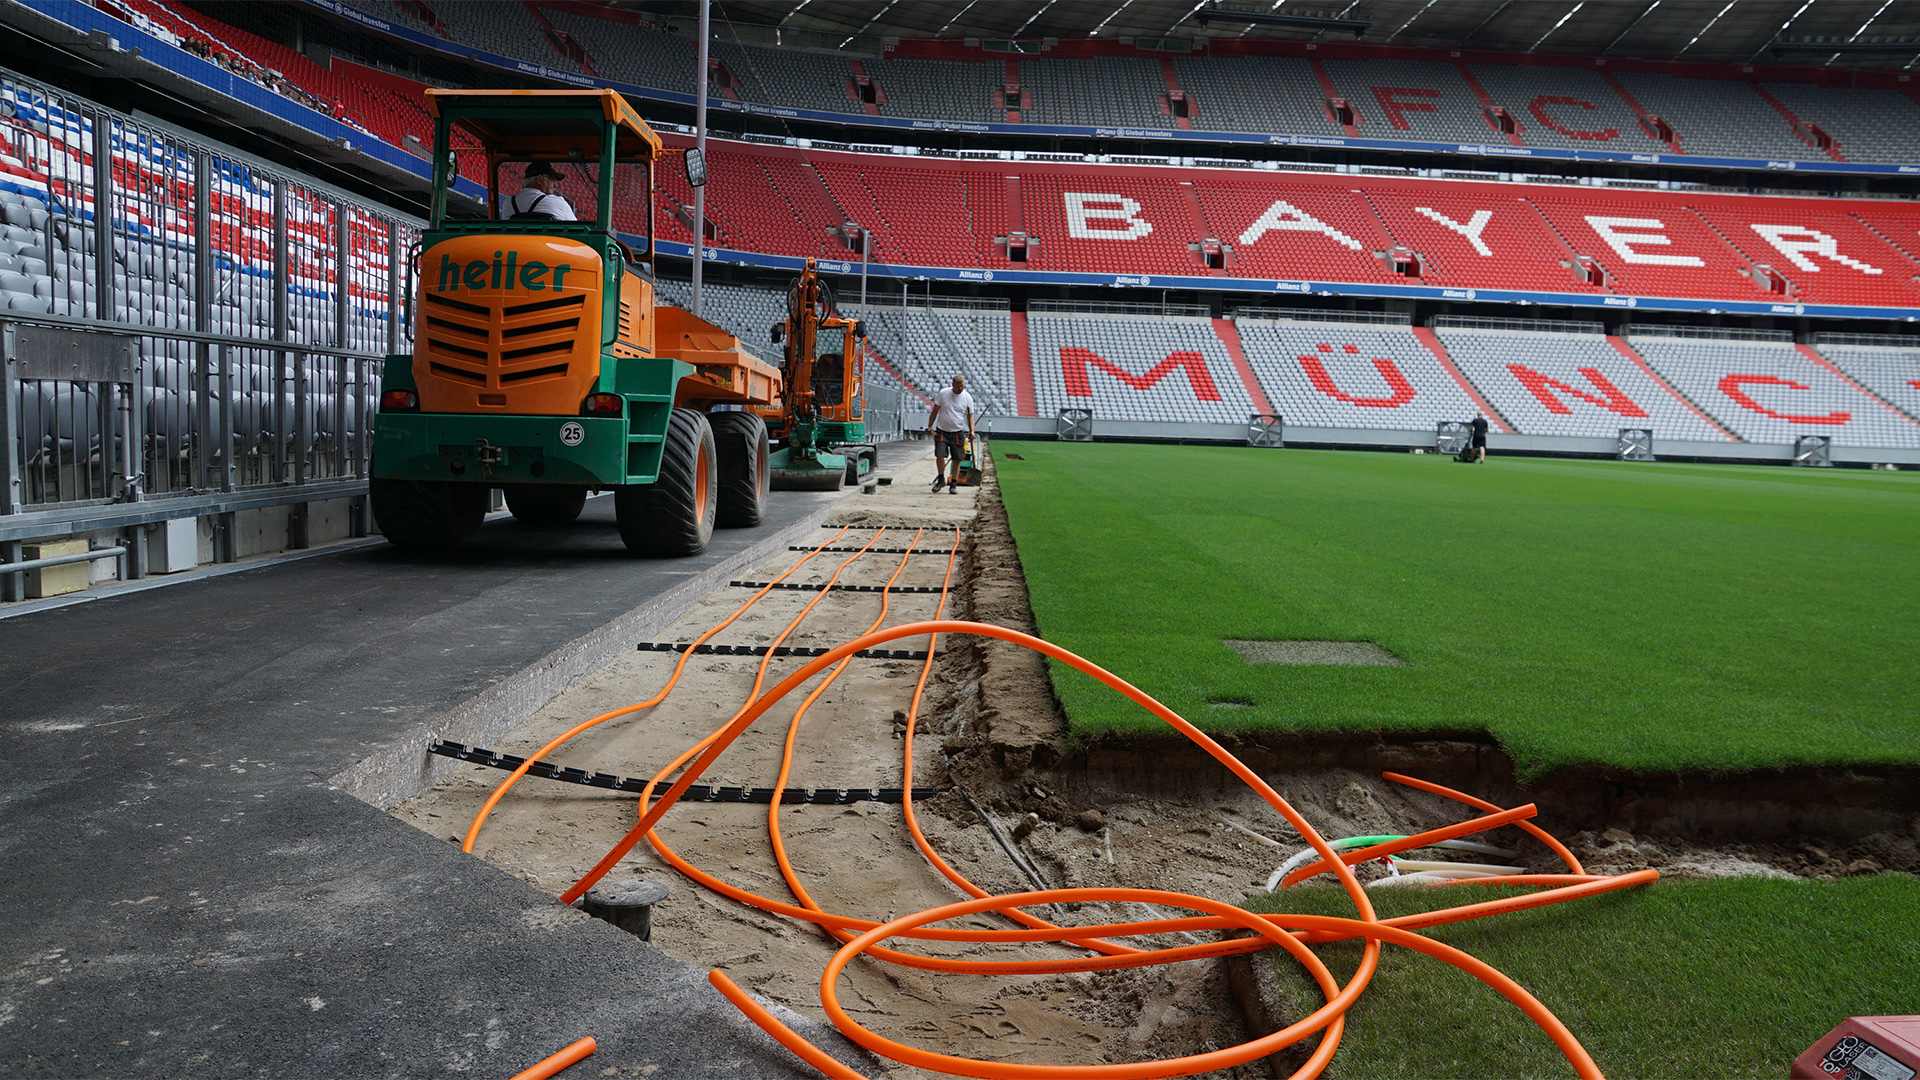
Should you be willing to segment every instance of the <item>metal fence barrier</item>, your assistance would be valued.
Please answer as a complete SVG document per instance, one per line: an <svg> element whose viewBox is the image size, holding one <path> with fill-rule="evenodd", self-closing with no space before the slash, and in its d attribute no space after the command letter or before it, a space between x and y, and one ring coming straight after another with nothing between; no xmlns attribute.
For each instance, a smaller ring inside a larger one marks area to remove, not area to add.
<svg viewBox="0 0 1920 1080"><path fill-rule="evenodd" d="M1484 330L1511 332L1605 335L1606 329L1604 323L1500 318L1479 316L1439 315L1428 320L1431 329Z"/></svg>
<svg viewBox="0 0 1920 1080"><path fill-rule="evenodd" d="M122 114L0 68L0 149L20 165L0 175L0 444L0 595L19 596L21 542L86 535L128 548L124 577L144 574L144 527L170 518L226 515L248 508L363 496L371 447L370 424L384 355L410 348L400 300L413 283L403 254L418 238L420 222L178 128ZM236 558L230 521L216 533L215 560Z"/></svg>
<svg viewBox="0 0 1920 1080"><path fill-rule="evenodd" d="M872 441L891 441L903 438L905 433L903 406L904 393L900 390L869 385L865 391L865 405L864 414L867 436Z"/></svg>

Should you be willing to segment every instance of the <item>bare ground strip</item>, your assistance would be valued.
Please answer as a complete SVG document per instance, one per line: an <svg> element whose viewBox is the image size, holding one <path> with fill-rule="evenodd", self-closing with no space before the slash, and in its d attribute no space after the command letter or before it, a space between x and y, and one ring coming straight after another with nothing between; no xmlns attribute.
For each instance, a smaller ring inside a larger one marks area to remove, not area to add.
<svg viewBox="0 0 1920 1080"><path fill-rule="evenodd" d="M1406 661L1383 647L1366 641L1292 640L1257 640L1223 639L1223 643L1238 653L1250 664L1365 666L1406 666Z"/></svg>

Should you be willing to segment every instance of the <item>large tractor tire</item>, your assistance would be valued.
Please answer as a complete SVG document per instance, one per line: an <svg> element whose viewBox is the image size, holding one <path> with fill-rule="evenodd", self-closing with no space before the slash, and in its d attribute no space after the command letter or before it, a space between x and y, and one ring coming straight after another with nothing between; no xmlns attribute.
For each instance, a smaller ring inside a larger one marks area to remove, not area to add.
<svg viewBox="0 0 1920 1080"><path fill-rule="evenodd" d="M770 486L770 444L765 422L757 414L744 412L717 412L706 415L716 443L719 482L717 498L716 526L726 528L756 527L762 523L764 502Z"/></svg>
<svg viewBox="0 0 1920 1080"><path fill-rule="evenodd" d="M713 431L704 414L688 409L673 409L665 436L658 479L652 484L620 487L615 494L616 516L622 540L633 554L650 557L680 557L701 554L710 539L716 516L718 481L717 456Z"/></svg>
<svg viewBox="0 0 1920 1080"><path fill-rule="evenodd" d="M463 543L477 531L489 508L489 489L486 485L449 482L376 479L369 480L369 498L374 519L382 534L395 546L410 549L449 548Z"/></svg>
<svg viewBox="0 0 1920 1080"><path fill-rule="evenodd" d="M548 526L560 526L572 523L582 514L587 496L586 486L528 484L508 486L505 490L505 498L508 509L516 519L531 525Z"/></svg>

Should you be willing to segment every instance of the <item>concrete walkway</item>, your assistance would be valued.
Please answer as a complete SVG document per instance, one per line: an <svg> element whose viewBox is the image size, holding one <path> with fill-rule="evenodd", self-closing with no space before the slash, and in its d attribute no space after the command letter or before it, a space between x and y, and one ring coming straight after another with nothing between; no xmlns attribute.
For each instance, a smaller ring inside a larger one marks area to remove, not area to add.
<svg viewBox="0 0 1920 1080"><path fill-rule="evenodd" d="M506 1077L587 1034L601 1046L578 1074L672 1078L813 1076L708 987L704 974L393 818L329 782L344 776L384 805L425 780L422 731L472 732L506 724L640 636L621 636L704 592L704 582L770 558L858 489L843 494L775 493L764 527L718 532L708 553L692 560L629 560L613 527L611 498L591 500L580 524L552 531L496 520L460 553L424 560L378 545L1 620L0 624L0 1076L421 1077L458 1073ZM924 446L883 447L881 471ZM878 1071L841 1042L843 1056L871 1075Z"/></svg>

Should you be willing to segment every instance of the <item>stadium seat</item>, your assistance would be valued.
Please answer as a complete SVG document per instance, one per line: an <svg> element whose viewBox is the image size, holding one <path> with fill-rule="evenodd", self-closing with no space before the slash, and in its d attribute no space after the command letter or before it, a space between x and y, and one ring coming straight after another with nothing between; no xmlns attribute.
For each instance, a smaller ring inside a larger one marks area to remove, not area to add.
<svg viewBox="0 0 1920 1080"><path fill-rule="evenodd" d="M1192 124L1195 129L1244 132L1282 132L1328 136L1341 134L1342 128L1330 118L1325 103L1328 97L1307 60L1287 57L1246 56L1213 58L1177 57L1172 61L1180 86L1193 102Z"/></svg>
<svg viewBox="0 0 1920 1080"><path fill-rule="evenodd" d="M1022 122L1046 124L1069 124L1167 129L1175 125L1158 104L1167 90L1158 62L1144 58L1105 57L1098 59L1063 58L1019 61L1019 85L1031 98L1031 105L1022 110Z"/></svg>
<svg viewBox="0 0 1920 1080"><path fill-rule="evenodd" d="M1392 280L1395 276L1378 254L1394 246L1378 218L1348 183L1312 183L1288 180L1263 182L1212 174L1196 179L1194 185L1208 222L1231 249L1230 271L1238 276L1369 282Z"/></svg>
<svg viewBox="0 0 1920 1080"><path fill-rule="evenodd" d="M1422 281L1431 284L1553 292L1605 292L1604 288L1586 280L1533 205L1515 193L1479 184L1462 194L1460 185L1428 184L1416 190L1410 185L1369 187L1364 195L1380 213L1393 239L1418 254Z"/></svg>
<svg viewBox="0 0 1920 1080"><path fill-rule="evenodd" d="M1441 142L1505 142L1505 137L1489 126L1483 106L1456 65L1441 62L1397 60L1329 60L1322 63L1336 90L1358 110L1356 128L1365 137Z"/></svg>
<svg viewBox="0 0 1920 1080"><path fill-rule="evenodd" d="M1622 428L1652 428L1656 438L1725 443L1729 439L1683 400L1613 346L1597 323L1587 332L1571 332L1571 328L1532 330L1448 326L1443 319L1434 330L1454 361L1495 409L1521 434L1614 438Z"/></svg>
<svg viewBox="0 0 1920 1080"><path fill-rule="evenodd" d="M1565 190L1542 188L1528 196L1574 253L1596 259L1606 270L1610 289L1615 293L1712 299L1760 300L1767 294L1752 277L1748 261L1682 200L1631 193L1578 188Z"/></svg>
<svg viewBox="0 0 1920 1080"><path fill-rule="evenodd" d="M1877 337L1845 342L1822 341L1817 335L1815 349L1850 377L1884 400L1899 408L1906 416L1920 419L1920 338ZM1857 338L1857 335L1830 335L1842 338Z"/></svg>
<svg viewBox="0 0 1920 1080"><path fill-rule="evenodd" d="M1576 150L1618 150L1630 152L1667 152L1669 148L1642 128L1637 112L1599 73L1589 68L1474 63L1467 68L1493 101L1508 110L1524 145Z"/></svg>
<svg viewBox="0 0 1920 1080"><path fill-rule="evenodd" d="M1615 77L1649 114L1661 116L1674 130L1685 154L1745 158L1825 159L1825 154L1794 135L1791 123L1757 91L1754 84L1729 80L1679 77L1671 74L1625 71Z"/></svg>
<svg viewBox="0 0 1920 1080"><path fill-rule="evenodd" d="M1832 140L1835 148L1847 161L1906 163L1920 160L1920 105L1896 90L1861 87L1823 87L1806 83L1767 82L1762 87L1804 123L1815 126Z"/></svg>
<svg viewBox="0 0 1920 1080"><path fill-rule="evenodd" d="M1477 405L1405 324L1317 320L1311 311L1284 317L1269 317L1243 312L1234 319L1246 356L1274 410L1291 426L1432 430L1438 421L1467 421L1480 412Z"/></svg>
<svg viewBox="0 0 1920 1080"><path fill-rule="evenodd" d="M1153 174L1092 176L1068 174L1047 170L1023 170L1020 179L1028 231L1044 238L1035 255L1028 256L1032 268L1121 274L1196 272L1196 262L1189 246L1201 240L1192 226L1192 219L1172 171L1160 169Z"/></svg>
<svg viewBox="0 0 1920 1080"><path fill-rule="evenodd" d="M1813 303L1862 304L1891 307L1920 307L1920 289L1913 281L1920 265L1863 222L1840 207L1830 209L1804 201L1756 205L1754 199L1697 197L1688 201L1713 227L1755 264L1767 264L1793 283L1793 298ZM1777 206L1779 213L1760 213Z"/></svg>
<svg viewBox="0 0 1920 1080"><path fill-rule="evenodd" d="M1090 408L1097 419L1170 422L1243 424L1256 411L1223 344L1208 318L1185 316L1112 315L1034 311L1027 316L1038 414L1052 417L1063 407Z"/></svg>
<svg viewBox="0 0 1920 1080"><path fill-rule="evenodd" d="M1667 336L1652 327L1628 339L1661 376L1747 442L1791 443L1799 434L1829 436L1836 444L1866 447L1920 447L1920 423L1868 395L1800 353L1792 342L1783 340L1750 340Z"/></svg>

